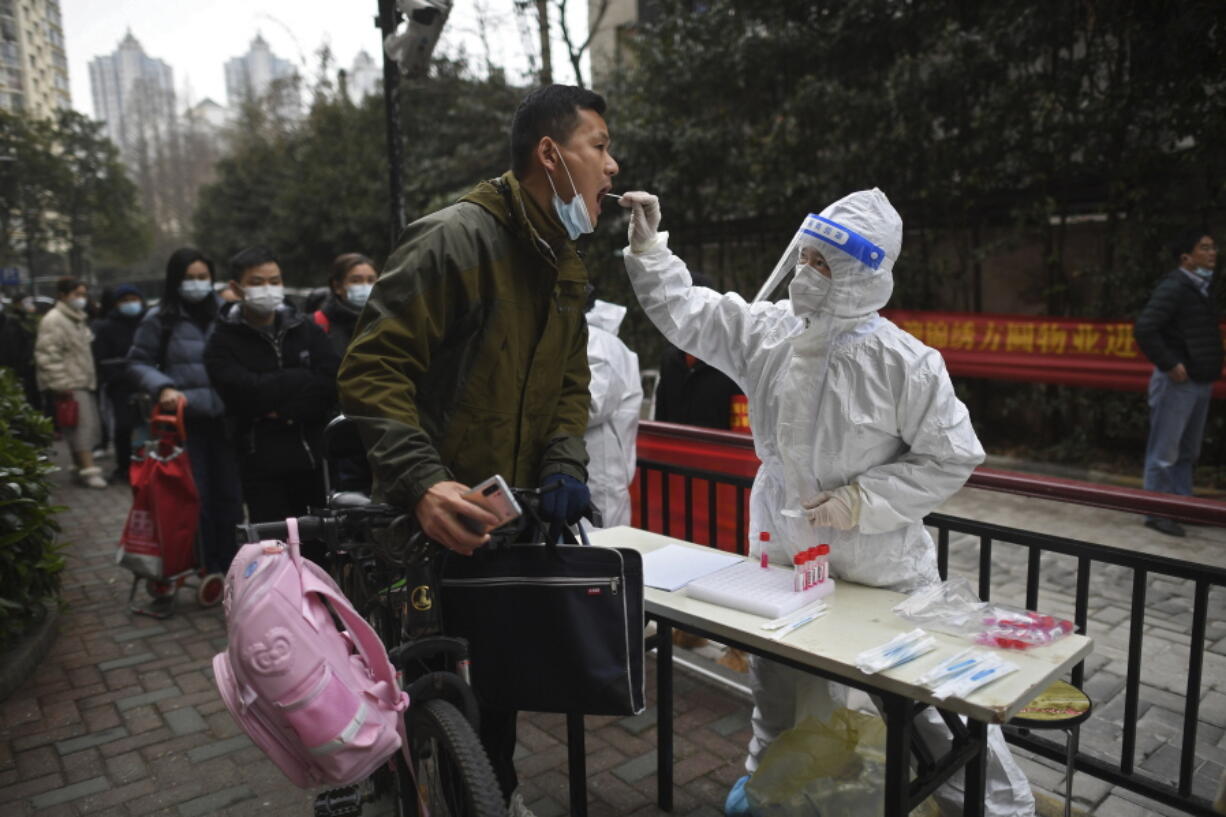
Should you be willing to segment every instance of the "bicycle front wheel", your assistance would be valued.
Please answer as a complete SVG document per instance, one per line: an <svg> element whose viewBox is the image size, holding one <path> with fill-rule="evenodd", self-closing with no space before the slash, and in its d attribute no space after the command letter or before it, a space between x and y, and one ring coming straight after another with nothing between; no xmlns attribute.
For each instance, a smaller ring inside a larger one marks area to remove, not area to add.
<svg viewBox="0 0 1226 817"><path fill-rule="evenodd" d="M506 817L507 813L499 786L488 758L470 724L456 707L446 700L432 699L419 703L411 704L407 713L407 726L417 790L431 817ZM410 803L405 810L407 814L417 814L417 803ZM411 793L411 783L400 791Z"/></svg>

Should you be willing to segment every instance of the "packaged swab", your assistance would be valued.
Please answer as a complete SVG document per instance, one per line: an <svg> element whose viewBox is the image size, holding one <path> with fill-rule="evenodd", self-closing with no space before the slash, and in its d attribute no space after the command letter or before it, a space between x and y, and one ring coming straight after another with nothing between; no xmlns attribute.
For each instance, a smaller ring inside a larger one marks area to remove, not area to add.
<svg viewBox="0 0 1226 817"><path fill-rule="evenodd" d="M979 667L990 654L984 651L973 648L966 648L934 666L917 678L918 683L930 689L950 678L955 677Z"/></svg>
<svg viewBox="0 0 1226 817"><path fill-rule="evenodd" d="M818 612L826 612L827 606L825 601L819 601L801 608L786 615L772 620L760 625L761 629L772 631L777 630L786 626L794 621L804 617L811 613Z"/></svg>
<svg viewBox="0 0 1226 817"><path fill-rule="evenodd" d="M989 654L982 663L969 672L960 673L941 682L933 689L933 696L942 699L953 697L964 699L978 689L1018 669L1017 665L994 654Z"/></svg>
<svg viewBox="0 0 1226 817"><path fill-rule="evenodd" d="M936 648L936 640L927 635L924 630L918 628L910 632L899 635L882 645L860 653L856 659L856 665L863 672L867 674L877 673L908 662Z"/></svg>

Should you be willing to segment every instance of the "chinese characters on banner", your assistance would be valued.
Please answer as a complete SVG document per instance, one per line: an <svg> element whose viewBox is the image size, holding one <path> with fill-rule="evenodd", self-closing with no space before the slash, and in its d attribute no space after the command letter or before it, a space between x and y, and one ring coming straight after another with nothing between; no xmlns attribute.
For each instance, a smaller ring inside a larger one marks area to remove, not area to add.
<svg viewBox="0 0 1226 817"><path fill-rule="evenodd" d="M950 375L1057 384L1145 392L1153 367L1134 342L1132 322L1079 320L992 314L885 310L881 313L904 330L943 353ZM1226 398L1226 381L1218 381L1213 396Z"/></svg>

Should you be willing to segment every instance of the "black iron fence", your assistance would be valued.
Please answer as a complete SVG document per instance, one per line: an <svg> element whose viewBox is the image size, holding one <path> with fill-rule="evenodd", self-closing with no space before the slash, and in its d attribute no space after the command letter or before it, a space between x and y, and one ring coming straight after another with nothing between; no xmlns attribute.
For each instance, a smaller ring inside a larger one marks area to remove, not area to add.
<svg viewBox="0 0 1226 817"><path fill-rule="evenodd" d="M1045 554L1057 554L1077 560L1073 615L1078 632L1094 637L1096 633L1088 631L1091 580L1109 565L1132 571L1121 740L1116 761L1114 747L1081 746L1074 759L1076 770L1190 814L1214 816L1209 799L1193 791L1206 646L1206 633L1211 589L1226 587L1226 569L941 514L931 514L924 522L937 531L938 564L942 578L948 578L951 532L978 538L978 588L981 599L988 600L992 592L994 544L1003 543L1026 548L1025 606L1037 609ZM1187 629L1190 635L1177 781L1171 782L1137 768L1137 740L1147 589L1159 577L1191 582L1193 602ZM701 532L707 544L744 554L747 546L746 500L753 481L744 477L640 459L638 502L640 520L649 520L651 529L693 542ZM1008 733L1007 740L1035 754L1063 763L1066 751L1061 744L1035 735ZM716 499L721 485L734 491L734 511ZM1073 668L1071 682L1080 688L1086 679L1084 661ZM1144 510L1159 511L1163 500L1151 496ZM1044 491L1045 498L1059 499L1059 491ZM679 486L682 515L676 514ZM1173 506L1187 505L1188 500L1173 500ZM704 511L695 518L695 506Z"/></svg>

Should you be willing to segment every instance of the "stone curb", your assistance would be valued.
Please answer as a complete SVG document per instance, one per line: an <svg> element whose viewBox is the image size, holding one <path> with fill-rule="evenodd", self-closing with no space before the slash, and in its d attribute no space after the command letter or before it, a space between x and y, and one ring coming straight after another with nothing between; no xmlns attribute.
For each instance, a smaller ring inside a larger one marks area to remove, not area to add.
<svg viewBox="0 0 1226 817"><path fill-rule="evenodd" d="M45 656L54 642L58 633L59 607L54 601L49 603L44 601L45 615L32 632L26 634L15 646L12 650L0 656L0 701L7 699L34 671Z"/></svg>

